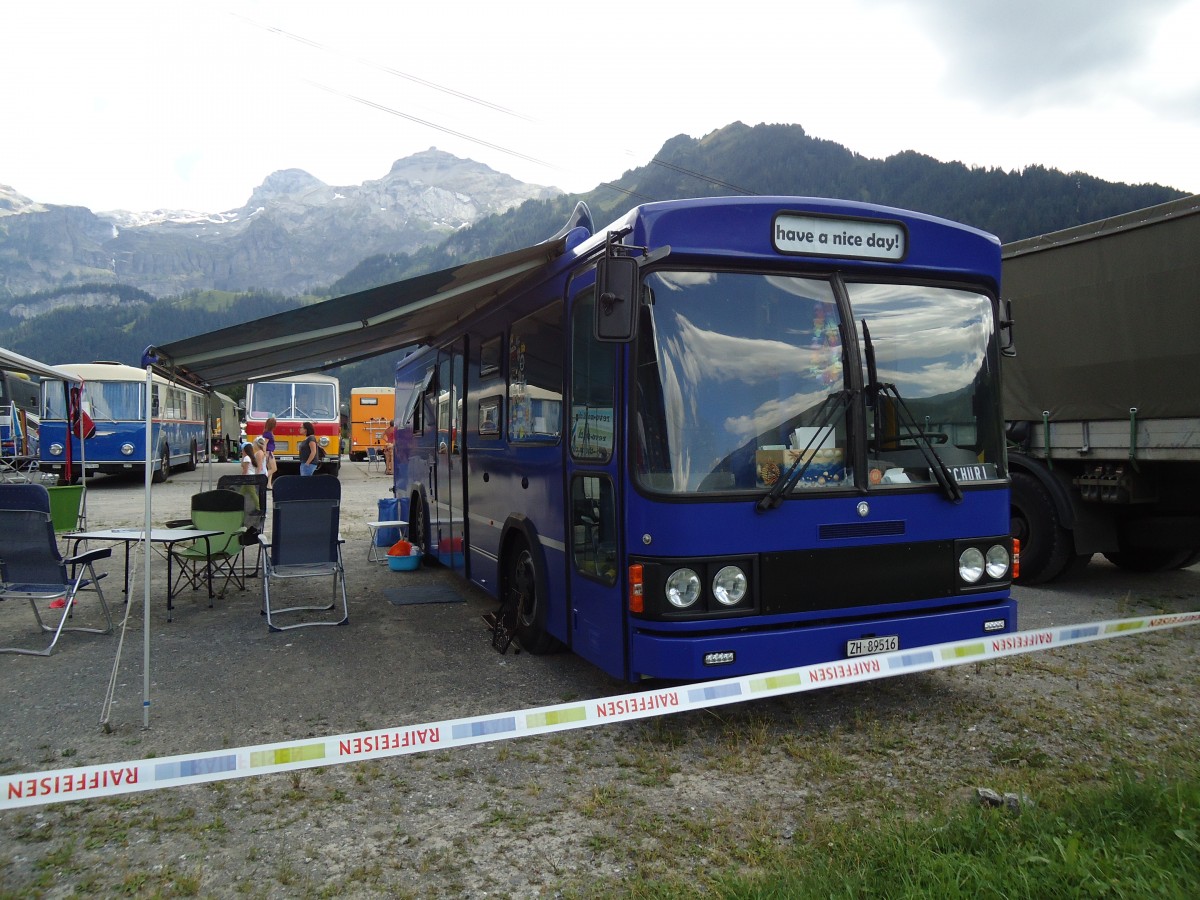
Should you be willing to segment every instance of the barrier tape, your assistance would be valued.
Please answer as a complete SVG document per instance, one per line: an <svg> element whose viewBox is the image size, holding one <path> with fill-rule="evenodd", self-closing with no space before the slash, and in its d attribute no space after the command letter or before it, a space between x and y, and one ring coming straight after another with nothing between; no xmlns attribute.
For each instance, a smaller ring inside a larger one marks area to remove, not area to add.
<svg viewBox="0 0 1200 900"><path fill-rule="evenodd" d="M318 738L51 771L0 776L0 810L94 798L363 761L621 722L879 679L1200 623L1200 612L1112 620L997 635L806 666L536 708Z"/></svg>

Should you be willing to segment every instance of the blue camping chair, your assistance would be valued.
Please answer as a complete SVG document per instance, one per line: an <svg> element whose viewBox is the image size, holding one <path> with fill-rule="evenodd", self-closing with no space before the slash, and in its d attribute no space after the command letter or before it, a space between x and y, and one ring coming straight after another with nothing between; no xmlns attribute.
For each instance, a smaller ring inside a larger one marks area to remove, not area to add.
<svg viewBox="0 0 1200 900"><path fill-rule="evenodd" d="M385 459L382 449L374 447L367 447L367 467L366 471L370 473L373 467L377 467L382 470L385 466Z"/></svg>
<svg viewBox="0 0 1200 900"><path fill-rule="evenodd" d="M35 484L0 484L0 599L27 599L31 604L40 630L54 635L42 651L13 647L0 648L0 652L49 657L63 631L103 634L113 633L113 621L93 567L94 562L111 556L111 547L102 547L64 559L60 553L51 510L49 494L44 486ZM66 626L81 592L94 593L98 596L106 627ZM54 626L43 621L42 606L57 615L61 604L61 616Z"/></svg>
<svg viewBox="0 0 1200 900"><path fill-rule="evenodd" d="M273 484L271 536L258 535L263 551L263 613L266 617L269 630L276 631L319 625L343 625L348 623L348 605L339 531L340 481L332 475L288 476L275 477ZM293 606L280 609L272 607L271 586L274 580L331 576L333 581L333 599L330 604L319 606ZM276 624L274 617L283 614L334 610L339 586L343 611L340 620L323 619L284 625Z"/></svg>

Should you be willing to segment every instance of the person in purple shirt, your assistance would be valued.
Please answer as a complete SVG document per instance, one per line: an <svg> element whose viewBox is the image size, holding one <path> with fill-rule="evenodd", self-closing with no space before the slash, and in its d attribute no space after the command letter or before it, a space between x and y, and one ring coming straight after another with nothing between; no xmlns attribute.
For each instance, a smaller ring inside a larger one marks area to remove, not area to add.
<svg viewBox="0 0 1200 900"><path fill-rule="evenodd" d="M277 425L277 420L273 415L266 420L264 424L263 436L266 440L266 471L268 479L268 489L272 480L277 468L275 457L276 443L274 434L274 430Z"/></svg>

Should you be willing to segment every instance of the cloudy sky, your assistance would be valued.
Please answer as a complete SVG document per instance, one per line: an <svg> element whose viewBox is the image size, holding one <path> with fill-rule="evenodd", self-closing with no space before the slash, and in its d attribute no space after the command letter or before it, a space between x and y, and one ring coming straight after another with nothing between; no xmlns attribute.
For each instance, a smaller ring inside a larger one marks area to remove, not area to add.
<svg viewBox="0 0 1200 900"><path fill-rule="evenodd" d="M1129 183L1156 183L1200 193L1200 70L1194 42L1200 31L1200 0L767 0L613 3L353 0L2 0L0 18L0 182L36 201L138 211L165 208L219 211L242 206L271 171L297 167L334 186L384 176L395 159L432 147L486 163L521 180L580 192L649 162L665 140L682 133L698 137L735 121L802 124L808 134L875 158L910 149L944 160L1009 170L1037 164Z"/></svg>

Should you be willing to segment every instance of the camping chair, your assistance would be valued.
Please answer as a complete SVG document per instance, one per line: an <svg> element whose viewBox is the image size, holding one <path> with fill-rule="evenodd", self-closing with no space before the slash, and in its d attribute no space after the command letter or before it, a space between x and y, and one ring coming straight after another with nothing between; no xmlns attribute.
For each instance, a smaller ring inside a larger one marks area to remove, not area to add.
<svg viewBox="0 0 1200 900"><path fill-rule="evenodd" d="M213 573L225 574L219 595L223 596L231 578L243 591L245 587L244 579L238 570L237 563L244 549L241 539L245 514L245 497L236 491L216 489L199 493L192 496L190 526L200 530L222 532L205 540L200 539L170 551L172 559L179 565L179 571L174 584L169 590L173 596L184 582L194 591L206 583L210 590L210 607Z"/></svg>
<svg viewBox="0 0 1200 900"><path fill-rule="evenodd" d="M258 534L265 531L267 487L267 475L221 475L217 482L217 489L232 490L242 494L244 498L244 530L241 540L244 546L252 545L258 548L254 571L248 575L245 570L245 556L242 557L242 577L258 577L261 560L261 546L257 539Z"/></svg>
<svg viewBox="0 0 1200 900"><path fill-rule="evenodd" d="M348 605L339 531L340 481L332 475L288 476L276 477L273 483L273 508L270 540L264 535L258 536L263 549L263 612L270 631L280 631L315 625L342 625L348 623ZM333 600L324 606L294 606L280 609L272 607L270 588L275 579L333 576ZM273 617L289 613L334 610L340 585L343 614L339 620L303 621L288 625L277 625Z"/></svg>
<svg viewBox="0 0 1200 900"><path fill-rule="evenodd" d="M371 472L373 466L377 466L383 469L385 461L381 449L374 447L367 447L367 474Z"/></svg>
<svg viewBox="0 0 1200 900"><path fill-rule="evenodd" d="M56 535L63 535L79 530L81 519L86 527L86 517L82 511L83 484L74 485L55 485L47 488L53 525Z"/></svg>
<svg viewBox="0 0 1200 900"><path fill-rule="evenodd" d="M42 651L13 647L0 648L0 652L42 656L49 656L63 631L103 634L113 633L113 621L93 567L94 562L111 556L111 547L102 547L64 559L60 553L51 515L49 494L44 486L31 484L17 485L0 485L0 599L29 599L40 630L54 635ZM80 592L93 592L98 596L106 627L100 628L78 626L66 627L66 620L72 616ZM56 625L46 624L39 603L56 612L61 607L61 617Z"/></svg>

